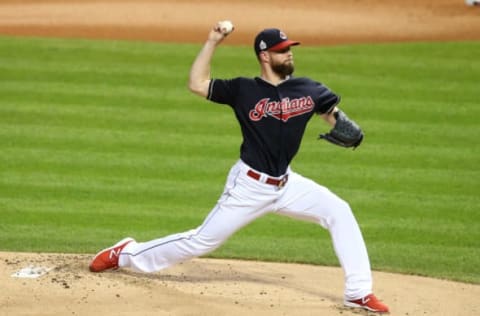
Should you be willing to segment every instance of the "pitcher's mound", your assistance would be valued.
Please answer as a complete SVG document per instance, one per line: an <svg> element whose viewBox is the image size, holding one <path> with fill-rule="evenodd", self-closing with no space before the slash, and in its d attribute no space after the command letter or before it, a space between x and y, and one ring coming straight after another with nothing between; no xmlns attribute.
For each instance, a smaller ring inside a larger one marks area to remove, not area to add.
<svg viewBox="0 0 480 316"><path fill-rule="evenodd" d="M160 315L240 315L302 315L368 315L367 312L349 309L342 307L343 274L340 268L307 265L230 260L196 259L155 274L139 274L126 270L92 273L88 271L88 263L93 256L64 254L40 254L0 252L0 282L2 289L0 299L0 310L2 315L102 315L106 316L127 315L133 316ZM469 316L480 315L480 286L426 278L378 272L374 272L376 295L391 307L392 315L428 315ZM38 273L37 277L18 277L15 273L27 267Z"/></svg>

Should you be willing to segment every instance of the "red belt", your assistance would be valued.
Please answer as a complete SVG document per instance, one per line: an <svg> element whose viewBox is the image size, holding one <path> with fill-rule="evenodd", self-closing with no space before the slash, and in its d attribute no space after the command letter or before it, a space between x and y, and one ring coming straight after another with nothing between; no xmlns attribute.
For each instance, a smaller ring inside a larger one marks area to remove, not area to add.
<svg viewBox="0 0 480 316"><path fill-rule="evenodd" d="M287 183L288 179L288 174L286 175L280 179L277 179L269 177L266 178L265 183L276 186L280 188L284 186ZM250 169L247 173L248 176L256 180L260 180L262 175Z"/></svg>

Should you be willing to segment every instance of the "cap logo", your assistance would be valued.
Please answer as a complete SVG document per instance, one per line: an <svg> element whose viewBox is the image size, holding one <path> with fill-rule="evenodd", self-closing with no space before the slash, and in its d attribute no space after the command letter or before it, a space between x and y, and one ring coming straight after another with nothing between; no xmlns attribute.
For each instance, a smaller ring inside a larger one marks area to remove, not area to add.
<svg viewBox="0 0 480 316"><path fill-rule="evenodd" d="M262 40L259 44L260 51L261 50L265 50L267 48L267 44Z"/></svg>
<svg viewBox="0 0 480 316"><path fill-rule="evenodd" d="M285 33L281 31L280 32L280 38L284 40L287 40L287 37Z"/></svg>

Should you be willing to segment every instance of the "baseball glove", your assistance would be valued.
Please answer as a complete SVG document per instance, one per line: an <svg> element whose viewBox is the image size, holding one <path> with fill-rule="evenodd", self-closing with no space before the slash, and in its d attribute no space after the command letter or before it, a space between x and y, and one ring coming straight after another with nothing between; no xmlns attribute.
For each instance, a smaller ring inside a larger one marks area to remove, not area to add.
<svg viewBox="0 0 480 316"><path fill-rule="evenodd" d="M328 133L319 135L319 139L325 139L331 143L339 146L348 148L351 147L354 149L360 145L362 141L364 136L362 131L358 125L353 121L348 118L341 110L334 113L336 120L335 126Z"/></svg>

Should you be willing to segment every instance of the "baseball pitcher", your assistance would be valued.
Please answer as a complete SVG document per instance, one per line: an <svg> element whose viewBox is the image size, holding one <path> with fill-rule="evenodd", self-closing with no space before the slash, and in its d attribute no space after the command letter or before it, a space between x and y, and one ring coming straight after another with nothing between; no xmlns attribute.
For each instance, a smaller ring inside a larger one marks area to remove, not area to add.
<svg viewBox="0 0 480 316"><path fill-rule="evenodd" d="M323 186L297 173L289 167L298 150L308 121L316 114L331 126L329 133L321 134L320 138L339 146L355 148L361 144L364 137L360 127L338 108L340 97L320 82L293 76L294 66L292 47L301 43L289 39L285 33L278 29L272 28L261 31L254 40L254 51L260 67L260 75L254 78L211 79L210 64L216 48L234 28L220 21L211 30L205 43L192 65L189 80L189 87L192 92L212 102L228 106L232 109L240 125L243 138L239 159L230 169L222 195L202 224L192 230L145 242L138 242L131 238L125 238L114 245L99 252L90 263L90 270L95 272L122 267L142 272L153 272L161 270L183 261L206 254L216 249L238 230L258 218L268 213L274 213L316 223L329 231L335 251L345 275L344 305L382 313L388 311L388 307L372 294L372 276L366 247L360 230L349 204Z"/></svg>

